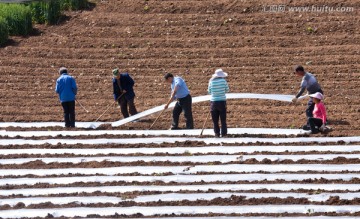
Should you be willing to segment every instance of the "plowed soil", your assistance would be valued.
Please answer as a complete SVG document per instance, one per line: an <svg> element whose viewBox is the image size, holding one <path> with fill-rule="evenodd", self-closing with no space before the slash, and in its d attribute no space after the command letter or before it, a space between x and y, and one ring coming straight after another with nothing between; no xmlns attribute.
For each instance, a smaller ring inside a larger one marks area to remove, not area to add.
<svg viewBox="0 0 360 219"><path fill-rule="evenodd" d="M182 76L187 82L193 96L206 95L207 81L216 68L223 68L230 75L228 79L232 92L283 94L296 94L301 79L293 76L292 69L295 64L305 65L306 69L316 75L325 92L330 124L335 130L329 135L360 135L359 117L360 107L359 102L360 62L359 58L360 44L360 19L359 12L360 4L357 0L320 2L312 0L297 2L289 2L289 6L324 5L336 7L340 6L355 7L354 12L340 13L263 12L263 6L277 4L281 1L235 1L231 0L199 1L192 0L188 1L174 0L166 1L108 0L98 2L92 11L66 12L69 19L56 26L36 25L38 35L25 38L13 37L11 42L0 50L0 86L1 108L0 121L8 122L19 121L62 121L62 109L54 90L57 71L60 66L67 66L79 85L78 100L90 110L90 114L85 112L77 105L77 121L94 121L112 101L111 69L117 66L123 71L128 71L136 81L136 104L140 112L166 102L170 92L169 86L163 83L162 75L166 72L171 72ZM299 127L305 123L305 114L306 100L297 105L280 102L257 100L230 100L228 104L228 127L259 127L280 128ZM208 103L194 104L193 110L196 128L200 128L208 109ZM101 121L115 121L122 118L119 108L113 106ZM171 113L167 112L160 119L153 129L169 129ZM156 115L144 123L131 123L122 128L141 129L148 128ZM212 127L209 121L207 127Z"/></svg>

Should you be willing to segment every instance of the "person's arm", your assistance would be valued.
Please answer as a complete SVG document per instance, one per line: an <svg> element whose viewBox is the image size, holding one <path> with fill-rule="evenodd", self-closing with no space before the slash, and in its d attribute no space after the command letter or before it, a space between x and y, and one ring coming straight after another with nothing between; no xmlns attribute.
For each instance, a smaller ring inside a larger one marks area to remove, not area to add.
<svg viewBox="0 0 360 219"><path fill-rule="evenodd" d="M175 86L174 90L172 91L170 99L169 99L164 108L165 109L167 109L168 108L170 103L175 100L175 96L177 91L179 88L179 86Z"/></svg>
<svg viewBox="0 0 360 219"><path fill-rule="evenodd" d="M301 87L299 91L296 95L292 100L292 102L296 102L299 97L303 94L305 90L307 85L307 81L303 78L302 82L301 83Z"/></svg>
<svg viewBox="0 0 360 219"><path fill-rule="evenodd" d="M58 94L60 93L60 84L58 79L56 82L55 92Z"/></svg>
<svg viewBox="0 0 360 219"><path fill-rule="evenodd" d="M326 109L324 104L322 104L324 103L320 104L320 108L322 115L323 126L322 124L323 128L324 127L326 123L327 117Z"/></svg>
<svg viewBox="0 0 360 219"><path fill-rule="evenodd" d="M295 97L298 98L303 94L306 88L307 87L301 87L301 88L298 93L297 93Z"/></svg>
<svg viewBox="0 0 360 219"><path fill-rule="evenodd" d="M117 92L119 88L118 88L116 80L113 79L112 83L113 81L113 92L114 100L117 100L118 96L117 93L119 92Z"/></svg>
<svg viewBox="0 0 360 219"><path fill-rule="evenodd" d="M228 93L230 92L229 86L226 80L225 83L226 85L225 92Z"/></svg>
<svg viewBox="0 0 360 219"><path fill-rule="evenodd" d="M73 77L72 82L72 89L75 95L77 95L77 88L78 90L77 85L75 80Z"/></svg>
<svg viewBox="0 0 360 219"><path fill-rule="evenodd" d="M208 94L211 94L212 90L212 81L209 81L208 88Z"/></svg>

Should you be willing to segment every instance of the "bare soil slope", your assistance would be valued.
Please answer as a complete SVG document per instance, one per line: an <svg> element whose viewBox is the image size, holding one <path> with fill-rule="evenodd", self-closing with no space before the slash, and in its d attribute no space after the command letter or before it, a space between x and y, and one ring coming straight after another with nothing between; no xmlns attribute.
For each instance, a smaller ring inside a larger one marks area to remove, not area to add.
<svg viewBox="0 0 360 219"><path fill-rule="evenodd" d="M185 77L193 96L206 94L207 83L210 76L216 68L222 68L229 73L230 92L296 94L301 79L293 76L292 69L295 64L302 64L309 71L315 74L323 87L331 126L336 130L329 135L360 135L359 117L360 45L360 30L359 1L304 1L300 2L276 1L246 1L228 0L208 1L184 0L154 1L122 0L124 1L107 0L99 1L93 11L69 12L70 19L57 26L36 26L42 35L25 38L13 38L13 42L0 50L0 90L1 106L0 121L62 121L62 110L54 90L58 67L66 66L76 78L79 88L78 98L92 113L85 113L78 105L76 118L80 121L91 121L96 119L113 100L111 81L111 69L117 66L123 71L127 71L136 79L137 107L141 111L164 103L169 96L169 87L162 82L162 77L165 72L171 72ZM305 123L305 100L299 105L291 105L273 101L237 100L228 102L228 119L230 127L298 127ZM318 5L354 7L354 11L346 13L264 12L262 6L279 4L291 6L305 6ZM207 104L194 105L195 126L200 127L208 109ZM114 106L103 118L103 122L121 119L120 110ZM160 119L155 128L166 129L170 124L170 112ZM127 125L125 128L143 129L149 127L151 121Z"/></svg>

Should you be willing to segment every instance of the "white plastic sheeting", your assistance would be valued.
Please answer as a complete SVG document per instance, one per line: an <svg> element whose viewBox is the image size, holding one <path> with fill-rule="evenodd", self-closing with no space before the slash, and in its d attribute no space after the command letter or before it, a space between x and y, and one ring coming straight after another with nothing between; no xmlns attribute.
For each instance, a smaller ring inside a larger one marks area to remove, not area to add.
<svg viewBox="0 0 360 219"><path fill-rule="evenodd" d="M113 127L120 126L138 119L142 118L160 111L164 109L164 105L161 105L137 114L133 116L111 123L93 122L77 122L75 127L82 128L96 128L102 124L112 124ZM227 99L260 99L281 101L290 102L294 96L292 95L270 94L264 94L242 93L227 93ZM26 128L35 127L39 128L40 127L45 127L64 126L64 123L60 122L35 122L31 123L11 122L0 123L0 128L4 128L12 126L15 127L21 127ZM194 103L209 101L211 96L207 95L208 96L202 96L194 97L192 101ZM175 106L175 101L169 105L169 109ZM303 96L298 99L306 98Z"/></svg>
<svg viewBox="0 0 360 219"><path fill-rule="evenodd" d="M76 131L12 131L0 130L0 136L13 138L16 137L46 137L67 136L88 136L111 135L120 135L157 136L163 135L174 136L199 136L201 132L201 129L195 129L193 130L98 130ZM228 134L233 135L247 134L258 135L296 135L309 133L310 132L299 129L284 129L262 128L228 128ZM205 129L202 135L214 135L213 129Z"/></svg>
<svg viewBox="0 0 360 219"><path fill-rule="evenodd" d="M26 209L6 210L1 212L3 218L37 217L45 217L51 214L55 217L74 217L76 216L85 217L90 214L94 214L104 216L109 216L118 213L127 215L131 215L139 213L145 216L150 216L160 214L173 214L177 215L182 214L206 214L210 212L214 213L229 214L235 213L236 214L259 213L301 213L306 214L310 212L314 213L317 212L328 212L347 213L360 212L360 205L283 205L258 205L254 206L248 205L250 206L166 206L144 207L137 206L129 207L89 208L82 207L76 208L48 209Z"/></svg>
<svg viewBox="0 0 360 219"><path fill-rule="evenodd" d="M50 149L35 148L27 149L0 149L0 154L4 155L19 154L34 154L38 155L53 154L57 154L59 155L64 154L87 155L94 155L101 154L105 155L110 154L148 154L148 155L156 153L181 154L185 153L191 155L191 154L200 153L206 154L211 153L221 153L236 154L243 153L266 152L272 152L279 153L287 151L288 152L312 152L310 151L325 152L329 151L332 152L356 152L360 151L360 145L349 145L333 146L329 145L327 146L215 146L193 147L178 147L144 148L101 148L97 149L91 148L80 148Z"/></svg>
<svg viewBox="0 0 360 219"><path fill-rule="evenodd" d="M222 219L245 219L243 218L249 219L249 217L247 215L246 217L242 216L235 217L225 216L217 216L215 217L209 216L207 217L176 217L176 219L207 219L211 218ZM305 216L307 217L300 216L295 217L298 219L334 219L334 217L332 216ZM357 217L343 216L336 216L336 219L340 218L349 219L358 219ZM267 219L279 219L279 217L274 217L266 216ZM266 217L251 217L251 219L263 219ZM174 217L161 217L161 219L174 219ZM294 217L281 217L281 219L294 219ZM130 219L134 219L136 218L132 218Z"/></svg>
<svg viewBox="0 0 360 219"><path fill-rule="evenodd" d="M134 173L147 174L158 174L170 172L174 174L187 174L201 172L217 172L221 173L236 172L255 172L262 171L271 172L294 171L332 171L336 172L347 171L360 171L360 164L287 164L245 164L226 164L224 165L199 165L191 167L187 166L125 166L119 167L97 168L74 168L52 169L1 169L0 176L11 176L9 175L22 176L30 174L40 176L69 174L99 174L110 175Z"/></svg>
<svg viewBox="0 0 360 219"><path fill-rule="evenodd" d="M115 204L124 200L118 197L108 196L87 196L83 197L79 196L68 196L66 197L40 197L20 198L4 199L0 199L0 205L4 205L7 204L11 206L13 206L20 202L24 203L27 206L33 204L38 204L47 202L51 202L53 204L60 204L58 205L68 204L73 202L86 204L99 203L111 203Z"/></svg>
<svg viewBox="0 0 360 219"><path fill-rule="evenodd" d="M273 174L262 174L253 173L249 174L222 174L200 175L178 175L156 176L82 176L39 178L0 178L0 186L9 185L34 185L38 183L59 184L68 184L80 182L88 183L89 182L97 182L101 183L117 181L134 182L134 181L141 182L150 182L161 181L167 183L171 182L186 183L199 182L201 181L209 183L218 181L227 182L234 182L244 180L251 182L254 181L263 181L261 180L273 181L277 179L287 181L311 179L318 179L322 178L328 180L338 180L349 181L355 178L360 178L360 174L286 174L281 174L277 173Z"/></svg>
<svg viewBox="0 0 360 219"><path fill-rule="evenodd" d="M243 93L228 93L230 94L226 94L227 100L232 99L259 99L272 100L290 102L294 96L292 95L270 94L263 94ZM111 123L114 127L123 125L127 123L141 118L155 113L163 110L165 105L160 105L162 106L155 107L153 108L140 113L122 120L115 122ZM196 103L201 102L210 101L211 95L208 95L204 96L192 97L192 103ZM175 103L176 102L174 102L169 105L169 109L170 108L174 107ZM305 97L301 97L300 99L304 98Z"/></svg>
<svg viewBox="0 0 360 219"><path fill-rule="evenodd" d="M171 193L156 195L144 195L133 198L123 199L118 197L110 196L78 196L56 197L36 197L20 198L0 199L0 205L7 205L14 206L19 202L23 203L27 206L33 204L39 204L47 202L51 202L53 204L58 204L60 205L72 203L72 202L86 204L107 203L111 203L115 204L124 201L134 201L138 203L155 202L160 201L180 201L187 200L191 201L202 200L211 200L217 198L229 198L232 196L244 196L248 199L253 198L270 198L275 197L285 199L289 197L300 198L305 198L311 201L315 201L319 202L328 200L332 196L339 196L340 199L349 200L360 197L360 193L326 193L318 194L296 193L243 193L224 192L220 193Z"/></svg>
<svg viewBox="0 0 360 219"><path fill-rule="evenodd" d="M84 187L65 187L43 188L26 188L7 190L0 190L0 194L4 196L17 195L23 195L24 197L31 196L41 196L59 194L87 193L97 192L95 191L110 193L120 193L144 191L170 192L189 191L206 191L210 190L225 191L244 191L264 189L271 190L283 191L283 192L302 189L307 190L319 190L330 191L341 190L351 192L360 192L359 184L297 184L291 183L287 184L282 184L215 184L193 185L182 185L160 186L155 185L149 186L150 185L140 186L106 186Z"/></svg>
<svg viewBox="0 0 360 219"><path fill-rule="evenodd" d="M0 128L14 127L29 128L41 128L60 127L64 127L64 122L0 122ZM79 128L91 128L91 126L99 127L101 124L105 124L107 123L99 122L76 122L76 127Z"/></svg>
<svg viewBox="0 0 360 219"><path fill-rule="evenodd" d="M246 199L255 198L259 199L260 198L267 198L276 197L280 198L285 199L289 197L300 198L306 198L310 201L317 201L319 202L328 200L332 196L339 196L340 199L352 200L352 199L360 197L360 193L324 193L318 194L296 193L236 193L224 192L222 193L171 193L155 195L145 195L139 196L133 199L128 199L137 202L155 202L160 200L163 201L178 201L187 200L191 201L202 200L211 200L217 198L229 198L234 195L237 196L246 196Z"/></svg>
<svg viewBox="0 0 360 219"><path fill-rule="evenodd" d="M264 159L268 159L272 161L281 161L289 159L290 160L297 161L302 159L311 160L315 160L319 161L324 160L331 160L336 158L341 157L348 159L354 159L359 158L359 154L313 154L311 155L211 155L189 156L120 156L112 157L114 156L100 157L61 157L39 158L28 158L6 159L0 159L0 164L22 164L35 161L41 161L48 164L49 163L57 162L60 163L75 163L73 164L88 162L100 162L104 161L115 162L124 162L124 163L140 161L149 162L163 162L167 161L172 162L197 162L202 163L217 162L226 163L234 161L244 161L250 159L255 159L261 161Z"/></svg>
<svg viewBox="0 0 360 219"><path fill-rule="evenodd" d="M131 138L109 139L103 139L105 138L97 139L54 139L36 140L14 139L0 139L0 145L6 146L11 145L36 145L49 144L53 145L62 144L72 145L77 144L91 145L98 144L98 145L105 144L149 144L153 143L157 144L182 142L191 141L204 142L207 144L217 144L226 143L230 144L243 143L255 143L259 142L268 143L278 144L285 143L303 143L316 142L321 143L328 142L328 143L341 141L348 142L360 142L360 136L353 137L313 137L291 138L181 138L177 137L167 138L156 137L148 138Z"/></svg>

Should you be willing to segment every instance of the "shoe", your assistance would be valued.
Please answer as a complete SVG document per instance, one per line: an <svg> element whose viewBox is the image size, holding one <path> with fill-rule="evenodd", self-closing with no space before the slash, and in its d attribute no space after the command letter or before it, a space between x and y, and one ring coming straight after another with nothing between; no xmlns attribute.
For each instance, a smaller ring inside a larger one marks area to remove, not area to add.
<svg viewBox="0 0 360 219"><path fill-rule="evenodd" d="M317 134L321 132L318 130L314 130L316 131L311 131L311 134Z"/></svg>
<svg viewBox="0 0 360 219"><path fill-rule="evenodd" d="M227 136L227 134L223 135L221 135L222 138L226 138Z"/></svg>
<svg viewBox="0 0 360 219"><path fill-rule="evenodd" d="M215 134L215 138L220 138L220 134Z"/></svg>
<svg viewBox="0 0 360 219"><path fill-rule="evenodd" d="M307 124L303 126L302 129L307 131L312 129L309 127L311 126L308 126Z"/></svg>
<svg viewBox="0 0 360 219"><path fill-rule="evenodd" d="M179 128L177 127L172 127L168 130L179 130Z"/></svg>

